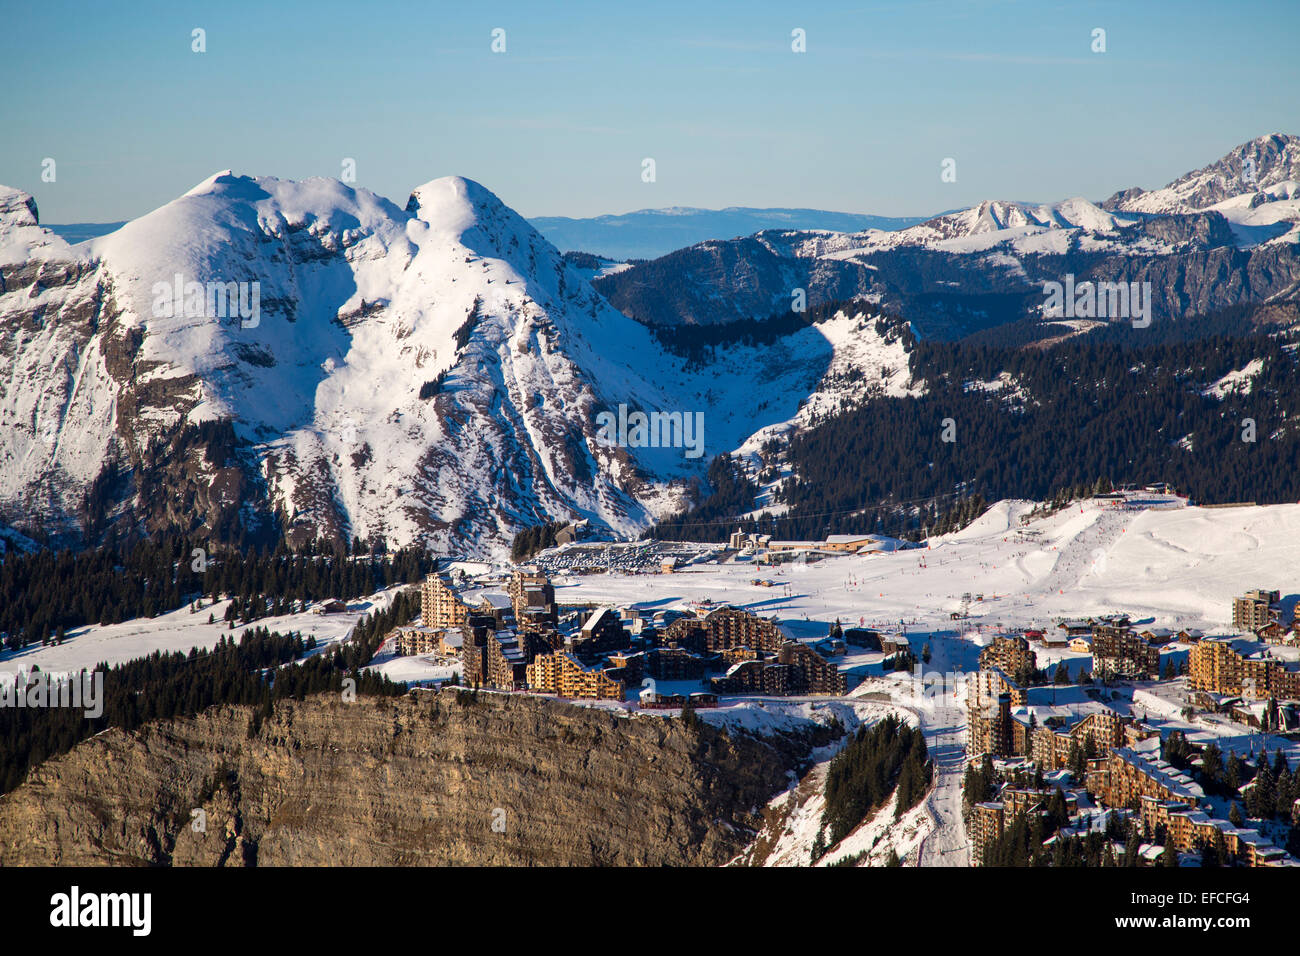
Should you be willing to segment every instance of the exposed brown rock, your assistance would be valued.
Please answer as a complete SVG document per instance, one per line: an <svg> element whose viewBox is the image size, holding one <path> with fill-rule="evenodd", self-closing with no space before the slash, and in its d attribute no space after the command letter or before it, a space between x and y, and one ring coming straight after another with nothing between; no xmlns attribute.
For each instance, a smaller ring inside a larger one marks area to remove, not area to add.
<svg viewBox="0 0 1300 956"><path fill-rule="evenodd" d="M155 723L136 732L107 731L37 768L25 784L0 799L0 865L84 864L153 865L715 865L727 862L746 845L759 821L753 814L787 783L787 770L807 753L801 742L762 740L660 717L619 717L605 711L523 696L449 691L345 703L332 694L281 703L250 740L250 707L217 707L195 718ZM206 833L193 832L194 809L206 812Z"/></svg>

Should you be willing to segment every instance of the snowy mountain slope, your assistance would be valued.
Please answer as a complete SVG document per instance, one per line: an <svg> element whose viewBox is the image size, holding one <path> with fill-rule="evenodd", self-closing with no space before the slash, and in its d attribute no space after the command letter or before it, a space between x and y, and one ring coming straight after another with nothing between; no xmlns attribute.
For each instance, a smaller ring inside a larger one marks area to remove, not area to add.
<svg viewBox="0 0 1300 956"><path fill-rule="evenodd" d="M1232 598L1253 587L1289 588L1289 571L1300 559L1300 504L1219 508L1186 507L1177 498L1151 500L1151 507L1120 511L1102 503L1080 502L1047 517L1030 516L1037 504L1027 501L1001 501L991 506L984 516L958 533L929 539L928 548L838 558L778 568L770 576L778 588L754 585L754 565L744 562L694 567L671 576L612 574L576 577L564 583L564 600L666 608L708 598L794 621L809 635L822 636L836 619L895 629L904 620L909 632L954 634L959 627L948 616L961 608L964 593L984 596L969 606L969 630L1043 626L1058 617L1082 617L1123 611L1157 626L1198 628L1207 633L1231 632ZM1083 659L1087 656L1061 650L1060 655Z"/></svg>
<svg viewBox="0 0 1300 956"><path fill-rule="evenodd" d="M1133 189L1118 193L1103 204L1107 209L1149 214L1186 213L1210 208L1230 198L1245 195L1269 195L1269 187L1300 179L1300 137L1276 133L1256 138L1238 146L1216 162L1182 176L1161 189L1145 192Z"/></svg>
<svg viewBox="0 0 1300 956"><path fill-rule="evenodd" d="M665 351L648 329L611 308L538 232L477 183L451 176L416 188L404 209L365 190L321 178L298 183L225 171L122 229L73 249L40 229L26 203L10 200L6 234L19 264L1 272L0 323L10 371L0 397L0 504L8 515L36 515L64 534L92 522L86 495L109 500L104 520L229 531L234 521L273 534L282 525L293 537L383 535L393 544L422 541L441 548L502 550L519 527L556 517L583 517L624 534L681 505L685 479L701 473L711 455L730 450L766 424L791 418L835 360L836 344L812 327L771 345L720 348L710 369L700 369ZM702 416L703 442L699 448L611 447L601 442L596 415L619 407ZM234 439L215 440L221 422L234 422ZM185 285L201 283L194 308ZM230 302L211 296L231 282Z"/></svg>

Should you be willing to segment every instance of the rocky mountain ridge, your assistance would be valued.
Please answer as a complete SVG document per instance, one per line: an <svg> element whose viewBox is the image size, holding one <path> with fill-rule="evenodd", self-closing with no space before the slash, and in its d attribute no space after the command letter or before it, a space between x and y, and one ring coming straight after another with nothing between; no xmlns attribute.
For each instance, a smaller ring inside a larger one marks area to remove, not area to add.
<svg viewBox="0 0 1300 956"><path fill-rule="evenodd" d="M802 287L811 305L854 295L910 320L922 338L958 338L1008 323L1042 317L1044 281L1151 282L1154 313L1168 322L1241 304L1291 301L1300 295L1300 137L1273 134L1242 145L1221 160L1156 191L1127 190L1098 205L1080 197L1044 204L991 200L896 231L846 232L770 230L743 239L705 242L595 279L594 286L622 311L654 326L690 322L709 324L764 317L789 307L792 290Z"/></svg>
<svg viewBox="0 0 1300 956"><path fill-rule="evenodd" d="M816 388L833 355L825 339L804 329L777 348L737 347L723 350L705 370L665 350L648 329L617 312L527 223L479 183L452 176L418 187L403 209L375 194L330 179L296 182L224 172L112 234L73 247L39 227L31 197L6 190L0 224L0 352L8 372L0 381L0 521L52 543L92 543L105 535L174 528L234 540L383 538L394 547L417 542L450 552L503 556L518 529L555 518L583 518L614 533L633 534L680 505L712 455L734 449L760 428L789 419ZM597 415L620 406L677 415L708 411L702 448L613 446L600 439Z"/></svg>

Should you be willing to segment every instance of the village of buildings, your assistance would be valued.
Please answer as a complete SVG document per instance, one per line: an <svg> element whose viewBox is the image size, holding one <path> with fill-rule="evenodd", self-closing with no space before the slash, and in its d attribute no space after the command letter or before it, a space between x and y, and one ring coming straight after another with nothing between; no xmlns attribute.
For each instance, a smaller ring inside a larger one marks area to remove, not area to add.
<svg viewBox="0 0 1300 956"><path fill-rule="evenodd" d="M738 532L715 546L672 542L585 542L576 526L559 546L511 569L451 567L423 581L421 620L390 633L385 652L454 669L458 684L487 691L544 694L637 713L766 705L779 701L882 699L913 707L945 706L963 722L960 767L993 767L994 798L972 803L962 813L964 859L980 865L984 849L1020 814L1042 815L1063 796L1070 820L1053 838L1095 830L1118 818L1137 826L1145 839L1138 850L1151 865L1168 850L1186 867L1211 851L1240 866L1296 865L1291 825L1300 819L1300 798L1289 815L1242 819L1253 783L1277 785L1280 758L1288 787L1300 778L1300 621L1293 620L1295 601L1274 584L1241 589L1230 600L1231 627L1167 625L1121 608L1079 616L1052 614L1052 601L1030 592L945 594L925 616L884 619L879 580L917 578L953 562L942 549L871 535L833 535L819 541L778 541ZM1139 516L1106 500L1079 507L1079 517L1057 519L1119 542ZM1001 530L1002 552L1024 565L1049 550L1022 514ZM1246 781L1236 793L1211 792L1197 780L1208 744L1217 759L1239 761ZM820 621L799 612L799 596L833 590L844 613ZM1191 747L1180 754L1181 770L1162 756L1172 736ZM892 576L869 581L862 568L887 568ZM1022 623L989 620L1003 614Z"/></svg>

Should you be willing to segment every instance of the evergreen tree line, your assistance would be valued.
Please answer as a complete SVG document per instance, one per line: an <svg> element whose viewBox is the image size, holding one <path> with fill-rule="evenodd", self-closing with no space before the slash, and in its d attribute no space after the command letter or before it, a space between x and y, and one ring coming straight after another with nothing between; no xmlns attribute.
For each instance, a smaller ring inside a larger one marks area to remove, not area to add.
<svg viewBox="0 0 1300 956"><path fill-rule="evenodd" d="M853 737L832 760L828 769L825 789L826 801L822 828L828 832L827 846L833 846L887 802L897 788L896 818L921 801L930 787L933 771L923 733L919 728L909 726L891 714L872 725L860 727Z"/></svg>
<svg viewBox="0 0 1300 956"><path fill-rule="evenodd" d="M1258 754L1253 762L1233 753L1225 758L1219 747L1212 742L1202 747L1190 743L1182 732L1175 731L1162 741L1162 757L1173 766L1193 776L1207 793L1225 798L1242 799L1246 815L1253 819L1277 820L1290 825L1296 822L1295 805L1300 796L1300 772L1292 771L1281 748L1277 749L1271 762L1266 753ZM1244 796L1239 792L1246 786Z"/></svg>
<svg viewBox="0 0 1300 956"><path fill-rule="evenodd" d="M556 545L556 535L566 524L562 521L555 521L522 529L513 537L511 549L511 560L516 563L526 562L539 552Z"/></svg>
<svg viewBox="0 0 1300 956"><path fill-rule="evenodd" d="M139 617L153 617L196 601L195 607L230 594L234 599L227 620L251 621L268 615L300 610L306 602L328 598L353 599L396 584L419 581L436 562L423 549L409 548L388 555L380 543L368 549L358 540L349 548L323 549L314 544L292 553L283 543L272 549L243 552L231 548L208 552L205 542L193 537L160 535L125 546L109 546L77 552L41 550L30 554L10 553L0 563L0 634L6 648L12 651L31 644L63 641L68 629L96 623L112 624Z"/></svg>
<svg viewBox="0 0 1300 956"><path fill-rule="evenodd" d="M849 315L864 314L874 318L877 332L891 341L903 337L910 345L914 340L906 323L898 318L881 314L866 302L851 300L838 300L818 304L800 312L789 310L778 312L766 318L740 318L732 321L716 323L686 323L675 325L649 324L650 328L656 338L668 351L688 359L688 367L705 367L715 362L717 349L740 345L754 347L770 345L803 329L831 319L841 310Z"/></svg>
<svg viewBox="0 0 1300 956"><path fill-rule="evenodd" d="M1001 782L996 772L990 754L984 754L981 764L968 763L963 778L962 790L963 794L963 808L967 815L975 804L992 801L998 792Z"/></svg>
<svg viewBox="0 0 1300 956"><path fill-rule="evenodd" d="M1162 322L1158 316L1148 328L1134 328L1129 322L1111 322L1091 328L1087 334L1088 341L1132 347L1190 341L1213 337L1248 337L1295 324L1300 315L1300 306L1295 303L1242 303L1206 314ZM972 332L961 340L967 344L1009 348L1017 348L1059 337L1066 332L1065 324L1047 322L1036 316Z"/></svg>
<svg viewBox="0 0 1300 956"><path fill-rule="evenodd" d="M912 375L926 380L928 392L919 398L868 398L854 408L822 420L791 441L788 458L798 478L783 482L778 493L796 518L801 513L845 512L849 516L828 519L831 532L861 530L856 510L896 497L911 500L961 491L993 500L1009 497L1045 498L1056 489L1076 487L1082 475L1105 475L1117 483L1166 481L1198 501L1286 502L1300 499L1300 475L1293 466L1298 451L1296 417L1300 412L1300 382L1294 358L1279 339L1256 336L1128 346L1072 340L1046 349L1007 350L956 343L921 342L911 352ZM1251 389L1214 398L1203 387L1256 360L1263 363ZM1006 371L1017 386L991 390L970 385L995 380ZM1244 441L1246 419L1254 420L1254 442Z"/></svg>
<svg viewBox="0 0 1300 956"><path fill-rule="evenodd" d="M916 539L929 528L940 534L963 527L990 501L1013 497L1049 500L1054 508L1117 483L1167 482L1197 502L1255 501L1261 504L1300 501L1300 426L1300 383L1294 351L1283 336L1246 335L1191 338L1168 330L1147 337L1142 330L1114 329L1041 348L1004 348L968 342L920 342L910 349L910 371L928 389L922 397L864 396L855 406L817 420L790 441L786 457L795 474L776 486L776 499L790 508L779 519L765 514L740 525L746 530L786 538L818 538L826 534L875 532ZM718 485L710 469L711 494L697 495L697 505L662 522L654 536L719 541L741 512L753 509L752 483L730 474ZM1205 387L1257 360L1260 368L1250 387L1215 396ZM978 387L1005 374L1011 376L1007 387ZM763 451L773 462L781 451L773 445Z"/></svg>
<svg viewBox="0 0 1300 956"><path fill-rule="evenodd" d="M68 752L79 742L112 727L132 731L150 721L193 716L214 705L244 705L257 707L250 725L250 737L273 710L275 701L328 691L342 691L344 677L353 678L357 694L397 695L405 688L373 673L362 672L382 640L384 623L410 613L411 597L360 625L349 640L318 651L314 637L304 642L299 633L284 635L261 628L248 628L236 643L233 637L222 637L213 649L154 654L112 667L100 663L93 671L103 673L102 715L91 718L81 709L62 707L0 707L0 787L5 793L19 785L30 770L48 758Z"/></svg>
<svg viewBox="0 0 1300 956"><path fill-rule="evenodd" d="M1114 848L1114 843L1121 842L1126 846L1122 861L1125 866L1143 866L1139 851L1142 841L1141 829L1133 818L1125 819L1114 813L1108 814L1105 828L1080 834L1060 834L1060 830L1069 820L1063 794L1058 788L1050 799L1046 813L1018 813L1007 823L1001 835L992 838L984 845L982 867L1035 867L1039 866L1082 867L1119 866L1121 861ZM1043 845L1055 835L1052 846Z"/></svg>

